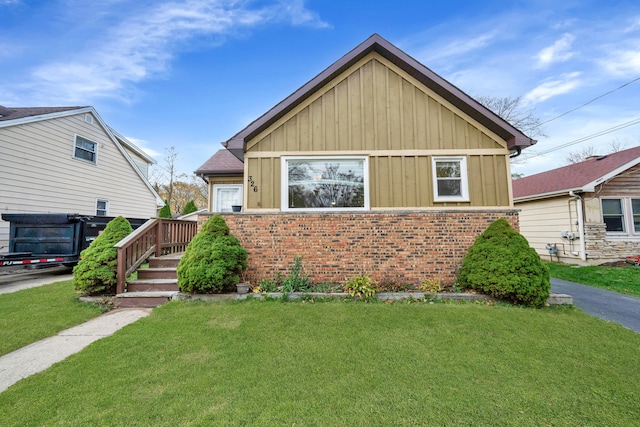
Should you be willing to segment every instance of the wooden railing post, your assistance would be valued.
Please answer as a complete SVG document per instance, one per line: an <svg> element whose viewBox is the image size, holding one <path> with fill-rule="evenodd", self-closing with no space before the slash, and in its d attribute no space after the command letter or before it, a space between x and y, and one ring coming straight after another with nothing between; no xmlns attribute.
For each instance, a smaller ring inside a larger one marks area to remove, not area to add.
<svg viewBox="0 0 640 427"><path fill-rule="evenodd" d="M165 251L169 254L183 251L197 232L197 223L190 221L154 219L148 221L124 239L115 245L118 251L117 276L117 283L116 290L118 294L124 292L126 287L126 278L131 274L148 258L153 255L160 257Z"/></svg>

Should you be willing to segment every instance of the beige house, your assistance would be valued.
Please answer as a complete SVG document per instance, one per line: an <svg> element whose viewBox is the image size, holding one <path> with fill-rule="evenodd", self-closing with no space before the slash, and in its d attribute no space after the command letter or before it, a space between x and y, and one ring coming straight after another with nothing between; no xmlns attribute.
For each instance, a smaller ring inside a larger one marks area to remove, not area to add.
<svg viewBox="0 0 640 427"><path fill-rule="evenodd" d="M67 107L9 108L0 106L0 213L76 213L86 215L117 216L121 215L132 218L148 218L156 216L157 208L164 204L147 179L149 165L156 163L153 159L125 138L106 125L93 107ZM9 224L0 220L0 248L7 247Z"/></svg>
<svg viewBox="0 0 640 427"><path fill-rule="evenodd" d="M345 280L341 275L365 272L378 275L378 280L417 281L436 276L443 281L450 281L460 261L476 237L495 219L506 216L517 228L517 211L513 208L509 158L535 142L454 86L378 35L373 35L223 144L227 151L218 152L196 172L208 180L213 197L223 186L237 186L242 197L242 215L227 215L227 222L249 252L250 271L256 279L267 271L286 271L294 256L304 256L317 280L332 281ZM216 166L216 157L228 159L237 158L233 174ZM210 208L218 212L215 201Z"/></svg>
<svg viewBox="0 0 640 427"><path fill-rule="evenodd" d="M513 184L515 206L520 209L520 231L543 258L569 263L595 265L624 259L629 256L640 256L640 146L604 156L595 156L585 161L534 175L515 180Z"/></svg>

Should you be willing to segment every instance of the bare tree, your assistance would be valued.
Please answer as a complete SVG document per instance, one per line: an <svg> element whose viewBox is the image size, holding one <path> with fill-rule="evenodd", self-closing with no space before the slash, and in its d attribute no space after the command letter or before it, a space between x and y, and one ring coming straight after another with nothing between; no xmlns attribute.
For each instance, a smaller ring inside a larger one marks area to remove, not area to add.
<svg viewBox="0 0 640 427"><path fill-rule="evenodd" d="M618 152L626 149L626 143L623 142L617 139L610 142L607 149L600 151L593 146L585 146L582 150L569 153L566 159L567 164L573 164L582 162L586 160L591 157L604 155Z"/></svg>
<svg viewBox="0 0 640 427"><path fill-rule="evenodd" d="M541 126L542 122L536 115L535 108L527 109L522 106L522 97L509 97L477 96L476 100L502 118L531 138L544 137L546 136Z"/></svg>

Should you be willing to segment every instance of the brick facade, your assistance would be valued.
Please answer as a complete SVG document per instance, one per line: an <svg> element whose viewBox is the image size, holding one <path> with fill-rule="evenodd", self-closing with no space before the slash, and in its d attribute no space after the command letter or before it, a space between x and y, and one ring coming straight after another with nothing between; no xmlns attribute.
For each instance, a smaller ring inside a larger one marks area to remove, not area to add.
<svg viewBox="0 0 640 427"><path fill-rule="evenodd" d="M223 214L232 234L238 238L248 253L248 267L245 278L255 284L264 278L274 279L278 271L287 276L296 256L303 256L303 265L312 283L333 282L343 283L347 279L359 274L366 274L378 281L402 284L416 284L426 279L436 279L445 284L452 283L467 251L479 234L498 218L505 217L515 229L520 229L517 210L499 210L341 213L261 213ZM200 215L198 221L200 227L211 215Z"/></svg>

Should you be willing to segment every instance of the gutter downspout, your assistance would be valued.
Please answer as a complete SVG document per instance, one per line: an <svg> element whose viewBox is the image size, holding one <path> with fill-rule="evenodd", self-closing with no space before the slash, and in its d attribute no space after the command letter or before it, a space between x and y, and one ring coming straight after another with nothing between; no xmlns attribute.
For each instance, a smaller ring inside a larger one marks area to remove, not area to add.
<svg viewBox="0 0 640 427"><path fill-rule="evenodd" d="M587 261L586 252L586 246L584 228L584 221L582 199L579 195L575 194L572 190L568 194L576 200L578 219L578 231L580 234L580 257L582 261Z"/></svg>

